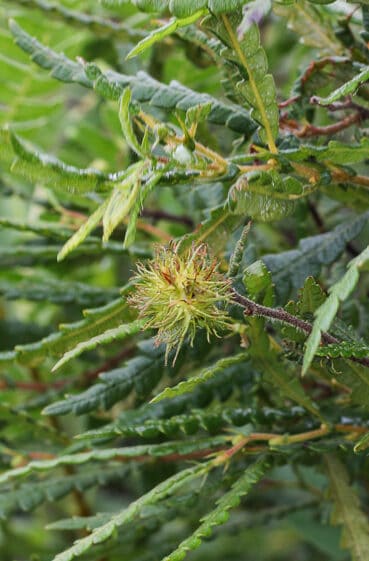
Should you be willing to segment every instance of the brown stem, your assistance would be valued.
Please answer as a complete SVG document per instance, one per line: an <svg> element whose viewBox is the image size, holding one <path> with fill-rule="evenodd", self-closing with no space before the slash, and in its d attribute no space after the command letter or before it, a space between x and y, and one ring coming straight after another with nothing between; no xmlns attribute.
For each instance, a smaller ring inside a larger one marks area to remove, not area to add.
<svg viewBox="0 0 369 561"><path fill-rule="evenodd" d="M286 100L279 103L278 102L278 107L282 109L294 103L299 100L301 96L300 95L296 95Z"/></svg>
<svg viewBox="0 0 369 561"><path fill-rule="evenodd" d="M341 131L347 128L356 123L360 122L361 118L360 113L355 113L333 124L325 126L315 126L311 124L307 124L301 129L295 133L297 137L302 138L318 136L331 135Z"/></svg>
<svg viewBox="0 0 369 561"><path fill-rule="evenodd" d="M266 317L272 319L294 326L295 328L303 331L308 334L310 334L312 330L312 325L308 322L297 317L280 308L270 308L259 304L246 297L241 295L235 291L233 291L233 297L235 301L245 309L245 315ZM322 333L322 340L327 344L332 343L336 344L340 342L338 339L326 333Z"/></svg>
<svg viewBox="0 0 369 561"><path fill-rule="evenodd" d="M292 326L299 330L303 331L307 334L311 333L313 327L310 323L293 315L281 308L271 308L261 305L246 297L241 295L234 290L233 291L233 298L235 302L244 308L244 314L246 315L263 317L273 319ZM339 344L341 341L328 333L323 332L321 336L322 341L326 344ZM369 358L365 358L347 357L353 361L359 363L365 366L369 367Z"/></svg>
<svg viewBox="0 0 369 561"><path fill-rule="evenodd" d="M337 63L339 59L340 62L349 62L349 59L347 58L332 56L328 56L319 60L311 62L302 76L299 81L303 90L305 85L311 77L313 73L322 69L326 66L330 64L334 67Z"/></svg>
<svg viewBox="0 0 369 561"><path fill-rule="evenodd" d="M336 169L336 170L331 171L332 175L332 179L337 183L351 183L363 186L365 187L369 187L369 177L365 176L357 175L352 175L348 173L341 170Z"/></svg>

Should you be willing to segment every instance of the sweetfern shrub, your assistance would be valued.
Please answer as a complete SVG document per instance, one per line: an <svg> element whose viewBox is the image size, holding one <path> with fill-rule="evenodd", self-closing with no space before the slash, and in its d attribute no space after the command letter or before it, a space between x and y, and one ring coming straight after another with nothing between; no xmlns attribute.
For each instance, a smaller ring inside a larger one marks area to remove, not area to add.
<svg viewBox="0 0 369 561"><path fill-rule="evenodd" d="M369 445L368 243L369 193L369 8L366 0L356 4L326 0L103 0L1 0L0 296L0 416L1 430L0 557L2 561L178 561L184 558L205 561L322 561L369 561L369 485L367 456Z"/></svg>

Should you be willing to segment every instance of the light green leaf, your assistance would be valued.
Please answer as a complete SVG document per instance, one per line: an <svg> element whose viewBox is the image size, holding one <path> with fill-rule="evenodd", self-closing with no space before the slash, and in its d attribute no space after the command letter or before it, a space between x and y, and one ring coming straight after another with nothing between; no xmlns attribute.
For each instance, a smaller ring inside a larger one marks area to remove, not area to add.
<svg viewBox="0 0 369 561"><path fill-rule="evenodd" d="M249 295L254 301L258 301L267 306L272 306L274 302L274 290L271 273L270 272L262 261L258 260L251 265L244 271L243 280L244 285Z"/></svg>
<svg viewBox="0 0 369 561"><path fill-rule="evenodd" d="M324 98L316 96L314 100L321 105L329 105L340 99L345 96L355 93L361 85L369 80L369 67L365 67L360 73L342 86L334 91L328 96Z"/></svg>
<svg viewBox="0 0 369 561"><path fill-rule="evenodd" d="M67 164L52 155L42 152L19 137L10 130L4 128L0 130L0 138L2 142L1 153L0 158L10 166L12 173L20 176L30 181L34 181L55 189L60 190L68 191L72 193L80 193L92 191L99 192L108 190L117 178L116 176L111 176L92 168L79 168Z"/></svg>
<svg viewBox="0 0 369 561"><path fill-rule="evenodd" d="M140 54L149 48L157 42L162 40L169 35L177 31L177 29L193 24L201 17L207 13L207 10L199 10L188 17L180 19L174 18L160 28L156 29L138 43L129 53L126 58L129 59Z"/></svg>
<svg viewBox="0 0 369 561"><path fill-rule="evenodd" d="M356 443L354 447L354 451L357 453L367 449L369 446L369 431L363 435Z"/></svg>
<svg viewBox="0 0 369 561"><path fill-rule="evenodd" d="M243 362L247 360L247 353L240 353L232 357L221 359L210 367L202 371L200 374L180 383L173 387L169 387L165 389L152 400L152 403L156 403L164 399L172 398L194 390L198 385L205 382L229 367Z"/></svg>
<svg viewBox="0 0 369 561"><path fill-rule="evenodd" d="M156 171L158 172L153 172L152 176L146 179L146 181L143 185L139 184L139 189L134 202L131 208L130 216L128 225L125 236L123 247L128 248L135 240L137 220L140 212L141 212L143 204L146 198L153 189L160 181L163 175L164 171Z"/></svg>
<svg viewBox="0 0 369 561"><path fill-rule="evenodd" d="M75 358L85 352L93 349L100 345L108 344L114 341L124 339L137 333L143 326L143 320L137 320L108 330L85 341L79 343L71 350L64 354L62 358L56 363L52 370L55 371L74 358Z"/></svg>
<svg viewBox="0 0 369 561"><path fill-rule="evenodd" d="M143 158L146 156L143 152L134 132L131 119L130 108L131 101L132 95L130 88L126 88L123 92L120 99L119 108L119 117L122 129L123 135L126 141L132 150L139 156Z"/></svg>
<svg viewBox="0 0 369 561"><path fill-rule="evenodd" d="M107 199L93 212L86 221L68 241L64 245L57 255L57 261L62 261L70 253L84 241L88 236L98 225L102 219L108 206L109 199Z"/></svg>
<svg viewBox="0 0 369 561"><path fill-rule="evenodd" d="M355 287L359 279L360 269L362 269L369 260L369 245L363 252L349 263L347 271L343 277L329 289L329 296L321 306L315 311L315 319L312 331L307 340L303 363L302 373L305 374L311 365L317 349L321 341L321 336L323 331L328 331L338 310L340 303L347 299Z"/></svg>
<svg viewBox="0 0 369 561"><path fill-rule="evenodd" d="M127 175L120 185L116 186L109 199L105 208L103 218L103 242L107 242L115 229L129 213L134 205L139 195L141 184L141 177L145 166L144 162L139 162L131 166Z"/></svg>
<svg viewBox="0 0 369 561"><path fill-rule="evenodd" d="M103 306L97 308L89 309L84 311L84 319L73 323L65 324L59 326L59 331L52 333L48 336L36 342L16 346L14 352L8 357L16 360L20 363L32 364L39 361L47 356L54 357L63 354L67 351L74 348L77 344L102 333L107 330L120 325L127 312L127 302L121 297ZM127 285L124 290L127 292L131 289L131 285Z"/></svg>

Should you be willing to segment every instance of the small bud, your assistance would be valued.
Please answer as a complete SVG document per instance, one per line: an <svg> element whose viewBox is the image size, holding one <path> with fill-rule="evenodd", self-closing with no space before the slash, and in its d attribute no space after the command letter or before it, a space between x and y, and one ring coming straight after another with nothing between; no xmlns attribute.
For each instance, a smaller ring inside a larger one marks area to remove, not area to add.
<svg viewBox="0 0 369 561"><path fill-rule="evenodd" d="M207 246L202 244L180 253L176 244L172 244L168 247L159 246L156 250L155 258L146 264L139 264L137 273L134 279L137 283L136 291L130 299L130 303L140 311L140 317L146 320L144 328L153 328L158 330L156 340L157 344L163 343L167 344L166 353L166 362L172 349L177 348L173 362L174 364L184 340L187 338L192 346L198 328L206 329L208 340L211 335L219 336L218 332L230 327L229 315L217 305L231 302L230 281L224 278L217 270L217 263L210 258Z"/></svg>
<svg viewBox="0 0 369 561"><path fill-rule="evenodd" d="M177 146L173 153L173 157L176 161L182 165L188 165L192 162L192 157L191 153L189 149L183 145L178 145L180 146Z"/></svg>

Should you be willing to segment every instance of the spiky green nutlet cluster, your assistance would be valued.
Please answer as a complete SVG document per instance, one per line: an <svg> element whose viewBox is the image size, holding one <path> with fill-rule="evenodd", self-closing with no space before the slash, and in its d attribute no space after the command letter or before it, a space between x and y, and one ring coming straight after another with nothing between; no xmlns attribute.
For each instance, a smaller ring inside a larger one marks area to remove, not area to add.
<svg viewBox="0 0 369 561"><path fill-rule="evenodd" d="M166 344L166 362L171 351L176 348L173 365L183 343L187 337L192 346L197 330L202 328L206 330L208 340L211 335L217 336L220 332L230 327L230 319L223 306L231 301L230 282L224 276L219 273L217 261L211 258L205 244L194 246L184 252L180 252L178 245L172 244L167 247L160 246L156 248L155 258L147 263L138 265L136 275L134 279L137 283L135 293L130 299L130 303L140 311L140 317L145 320L144 329L154 328L158 330L156 342Z"/></svg>

